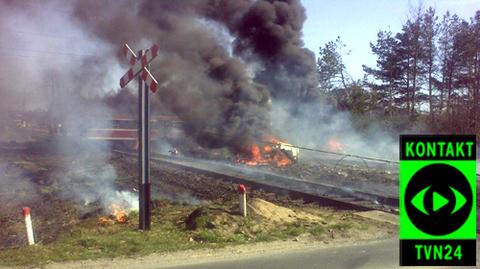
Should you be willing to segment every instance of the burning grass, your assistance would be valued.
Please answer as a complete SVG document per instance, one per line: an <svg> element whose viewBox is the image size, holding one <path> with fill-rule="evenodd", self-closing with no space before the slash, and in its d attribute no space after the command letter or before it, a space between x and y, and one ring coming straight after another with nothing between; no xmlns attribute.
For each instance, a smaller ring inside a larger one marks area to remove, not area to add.
<svg viewBox="0 0 480 269"><path fill-rule="evenodd" d="M127 223L129 219L128 212L126 209L121 206L117 204L114 203L110 205L111 212L110 215L101 217L99 219L99 224L104 225L112 224L117 223L122 224Z"/></svg>
<svg viewBox="0 0 480 269"><path fill-rule="evenodd" d="M109 212L107 216L103 216L99 218L98 222L102 225L109 225L117 223L118 224L124 224L128 222L130 218L130 214L134 212L138 212L138 201L137 203L138 198L134 197L137 196L129 192L117 192L116 202L112 202L108 207ZM133 201L132 198L136 198Z"/></svg>

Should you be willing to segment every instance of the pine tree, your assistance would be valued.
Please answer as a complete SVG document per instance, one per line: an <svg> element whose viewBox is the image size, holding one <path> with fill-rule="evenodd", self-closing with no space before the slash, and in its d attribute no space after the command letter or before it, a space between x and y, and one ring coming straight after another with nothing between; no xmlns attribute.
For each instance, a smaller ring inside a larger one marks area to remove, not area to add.
<svg viewBox="0 0 480 269"><path fill-rule="evenodd" d="M401 90L403 82L402 77L401 59L399 53L398 42L392 35L391 31L380 31L377 35L377 40L376 44L371 43L370 46L373 53L377 56L376 69L363 65L364 70L367 78L365 84L371 88L376 95L381 106L390 113L396 105L401 105L404 98L401 94ZM373 81L369 82L368 77L373 77Z"/></svg>
<svg viewBox="0 0 480 269"><path fill-rule="evenodd" d="M419 7L414 14L413 18L409 19L403 26L401 32L396 35L396 37L399 41L399 52L403 63L403 67L405 75L406 84L404 89L407 97L406 101L407 109L411 115L415 114L416 104L421 101L423 97L419 91L420 85L420 80L425 71L422 66L422 62L424 62L425 54L424 48L421 41L422 12Z"/></svg>
<svg viewBox="0 0 480 269"><path fill-rule="evenodd" d="M319 48L319 57L317 61L317 70L319 78L320 87L326 91L330 91L340 87L347 88L347 72L346 72L342 57L342 51L346 46L341 40L339 36L335 41L331 41L327 42L324 46Z"/></svg>
<svg viewBox="0 0 480 269"><path fill-rule="evenodd" d="M435 115L434 102L434 96L433 89L435 81L434 75L437 70L436 59L437 48L436 44L437 28L437 17L434 10L431 6L423 15L421 37L421 41L423 45L425 54L423 60L424 60L423 64L426 71L426 79L428 87L428 98L430 119L430 123L433 124Z"/></svg>

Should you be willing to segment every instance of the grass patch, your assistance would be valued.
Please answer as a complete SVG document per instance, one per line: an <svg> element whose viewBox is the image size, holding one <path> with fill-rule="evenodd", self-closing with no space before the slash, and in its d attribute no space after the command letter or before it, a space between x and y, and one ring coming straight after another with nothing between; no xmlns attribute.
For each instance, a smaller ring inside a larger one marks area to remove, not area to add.
<svg viewBox="0 0 480 269"><path fill-rule="evenodd" d="M94 227L88 228L84 227L76 229L69 234L64 235L54 243L50 244L32 246L6 250L0 252L0 260L2 264L9 265L28 265L33 261L37 264L41 264L52 261L64 261L90 259L94 259L102 257L130 256L143 255L155 252L164 252L195 248L197 244L189 240L189 235L176 227L166 224L152 225L152 230L146 233L139 232L129 227L116 227L113 225L110 227Z"/></svg>
<svg viewBox="0 0 480 269"><path fill-rule="evenodd" d="M339 223L332 225L329 226L330 229L337 230L347 230L351 228L352 228L352 223L346 222L342 222L344 223Z"/></svg>
<svg viewBox="0 0 480 269"><path fill-rule="evenodd" d="M304 225L307 223L299 222L285 224L280 227L279 228L269 232L261 232L256 235L256 241L268 241L283 240L299 236L303 234L310 233L311 229L312 229L311 225Z"/></svg>
<svg viewBox="0 0 480 269"><path fill-rule="evenodd" d="M210 224L213 220L208 216L200 216L197 221L198 229L192 230L186 228L185 219L196 208L182 205L169 205L152 213L152 226L150 232L141 232L137 230L138 224L138 214L130 215L130 222L126 224L100 225L96 217L81 221L70 230L61 234L55 242L47 244L39 244L0 251L0 264L9 266L16 265L39 265L51 262L69 261L104 258L141 256L153 253L171 252L190 249L222 247L228 245L242 244L252 242L283 240L309 233L315 236L321 235L329 229L348 229L353 226L349 223L339 223L329 226L309 223L301 221L293 223L285 223L266 230L262 227L254 216L243 218L236 216L234 221L226 223L216 223L214 228ZM233 227L230 225L236 225L234 229L223 230L222 227Z"/></svg>
<svg viewBox="0 0 480 269"><path fill-rule="evenodd" d="M286 237L295 237L307 232L307 229L300 224L298 223L294 223L286 226L286 228L281 232L284 233Z"/></svg>
<svg viewBox="0 0 480 269"><path fill-rule="evenodd" d="M155 252L168 252L202 247L203 246L190 240L193 234L180 225L174 225L189 209L182 208L183 212L172 206L155 217L152 221L152 229L148 232L141 232L137 230L138 224L138 215L134 214L130 216L131 221L127 224L99 225L97 218L88 219L79 223L71 230L61 235L55 242L48 244L40 244L12 249L0 250L0 265L20 265L43 264L48 262L93 259L104 257L131 256L145 255ZM174 210L178 212L172 214Z"/></svg>
<svg viewBox="0 0 480 269"><path fill-rule="evenodd" d="M327 231L327 228L321 225L316 225L309 230L311 231L309 231L311 235L315 236L319 236L323 234Z"/></svg>
<svg viewBox="0 0 480 269"><path fill-rule="evenodd" d="M208 230L202 230L204 231L200 231L196 238L197 241L205 242L218 243L223 241L220 235L215 232L216 231Z"/></svg>

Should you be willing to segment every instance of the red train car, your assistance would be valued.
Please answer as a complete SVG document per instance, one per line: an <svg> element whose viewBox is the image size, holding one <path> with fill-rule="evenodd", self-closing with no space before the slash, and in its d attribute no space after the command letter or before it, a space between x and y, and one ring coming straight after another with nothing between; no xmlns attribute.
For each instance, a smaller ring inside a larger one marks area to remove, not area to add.
<svg viewBox="0 0 480 269"><path fill-rule="evenodd" d="M137 144L138 133L137 132L137 120L129 117L123 117L119 116L114 118L105 120L103 123L96 123L102 126L93 126L87 130L86 137L89 140L111 141L111 142L132 148ZM156 141L164 138L168 138L168 132L173 128L178 128L181 122L176 116L161 115L163 116L159 116L153 117L150 122L151 136L151 141Z"/></svg>

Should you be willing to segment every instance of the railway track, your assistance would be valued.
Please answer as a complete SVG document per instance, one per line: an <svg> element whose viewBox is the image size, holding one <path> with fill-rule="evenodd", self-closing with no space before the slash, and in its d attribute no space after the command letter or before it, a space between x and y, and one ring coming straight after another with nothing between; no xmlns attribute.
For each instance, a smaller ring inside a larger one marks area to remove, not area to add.
<svg viewBox="0 0 480 269"><path fill-rule="evenodd" d="M379 210L391 213L398 214L398 206L399 202L398 197L388 197L377 194L362 192L342 187L304 181L293 178L251 169L245 167L216 162L180 157L173 158L165 155L155 155L150 159L154 162L166 164L174 166L197 173L204 174L217 177L236 184L244 184L253 189L260 189L264 191L290 196L293 199L301 199L308 203L317 203L321 205L341 209L362 211L375 210ZM129 152L118 150L113 150L115 153L135 158L138 157L136 153Z"/></svg>

